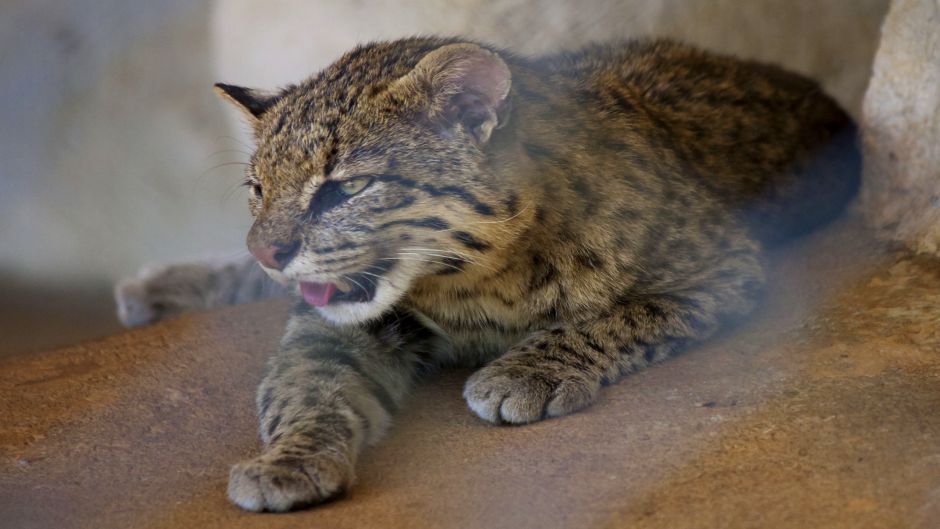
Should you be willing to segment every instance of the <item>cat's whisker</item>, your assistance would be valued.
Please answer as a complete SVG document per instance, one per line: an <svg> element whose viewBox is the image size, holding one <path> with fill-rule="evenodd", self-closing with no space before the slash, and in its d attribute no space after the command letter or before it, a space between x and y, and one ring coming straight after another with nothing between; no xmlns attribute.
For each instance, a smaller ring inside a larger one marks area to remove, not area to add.
<svg viewBox="0 0 940 529"><path fill-rule="evenodd" d="M394 258L390 257L388 258L380 258L380 260L405 261L419 262L423 262L435 264L448 267L461 272L464 270L456 266L443 262L435 260L429 260L413 258Z"/></svg>
<svg viewBox="0 0 940 529"><path fill-rule="evenodd" d="M431 250L433 251L415 252L395 252L399 255L415 255L427 257L439 257L439 258L455 260L488 269L493 272L493 268L470 257L459 253L445 250L441 250L441 252L447 252L451 254L432 253L438 250Z"/></svg>
<svg viewBox="0 0 940 529"><path fill-rule="evenodd" d="M216 138L218 140L229 140L249 150L253 150L252 146L247 144L241 140L235 137L228 135L223 135Z"/></svg>
<svg viewBox="0 0 940 529"><path fill-rule="evenodd" d="M407 251L424 251L444 253L454 254L459 256L469 258L467 259L472 259L471 255L459 251L447 249L432 248L420 247L405 247L400 250Z"/></svg>
<svg viewBox="0 0 940 529"><path fill-rule="evenodd" d="M225 203L232 198L237 189L241 186L238 185L230 185L222 194L219 201L220 205Z"/></svg>
<svg viewBox="0 0 940 529"><path fill-rule="evenodd" d="M199 174L199 178L203 177L214 171L224 167L233 166L241 166L243 167L250 166L250 164L245 162L227 162L223 163L217 164L203 171Z"/></svg>
<svg viewBox="0 0 940 529"><path fill-rule="evenodd" d="M476 263L471 258L454 253L440 253L433 251L396 252L396 254L403 255L418 255L432 257L438 257L446 259L454 259L470 263Z"/></svg>
<svg viewBox="0 0 940 529"><path fill-rule="evenodd" d="M445 232L462 231L464 226L471 226L485 224L491 224L498 225L505 224L517 218L530 208L531 204L526 204L519 212L509 217L503 219L484 221L477 221L463 222L460 227L450 228L438 231Z"/></svg>
<svg viewBox="0 0 940 529"><path fill-rule="evenodd" d="M363 277L364 280L368 281L368 283L372 285L377 287L377 283L375 281L368 277ZM357 272L357 274L365 274L365 272L360 272Z"/></svg>
<svg viewBox="0 0 940 529"><path fill-rule="evenodd" d="M251 156L251 153L246 152L239 149L224 149L215 151L208 156L209 158L223 154L228 154L232 153L239 154L249 157Z"/></svg>
<svg viewBox="0 0 940 529"><path fill-rule="evenodd" d="M378 281L385 280L389 285L398 290L403 290L394 283L389 278L368 272L362 271L359 273L377 278ZM378 286L376 283L372 283L375 284Z"/></svg>
<svg viewBox="0 0 940 529"><path fill-rule="evenodd" d="M492 270L494 269L476 256L465 252L449 249L417 247L416 247L407 247L400 250L407 251L441 253L450 254L460 258L466 262L474 264Z"/></svg>
<svg viewBox="0 0 940 529"><path fill-rule="evenodd" d="M526 204L522 209L515 214L511 216L504 219L488 221L477 221L471 222L465 223L469 225L486 224L500 224L509 222L517 218L530 208L532 204Z"/></svg>
<svg viewBox="0 0 940 529"><path fill-rule="evenodd" d="M369 290L367 289L362 285L348 276L343 274L339 274L345 281L349 281L357 286L362 290L364 294L368 295L369 294Z"/></svg>
<svg viewBox="0 0 940 529"><path fill-rule="evenodd" d="M427 252L451 254L460 257L469 262L473 262L475 264L480 264L481 266L484 264L477 260L475 256L467 253L454 250L435 248L411 247L401 248L402 251Z"/></svg>

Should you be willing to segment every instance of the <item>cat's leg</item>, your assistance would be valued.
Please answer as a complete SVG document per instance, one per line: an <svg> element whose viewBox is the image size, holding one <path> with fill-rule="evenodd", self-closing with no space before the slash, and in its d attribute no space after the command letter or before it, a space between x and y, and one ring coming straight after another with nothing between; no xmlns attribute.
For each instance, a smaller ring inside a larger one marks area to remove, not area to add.
<svg viewBox="0 0 940 529"><path fill-rule="evenodd" d="M228 491L230 499L244 509L255 511L283 511L325 501L340 494L353 483L355 462L364 447L379 440L422 367L432 361L434 336L406 314L394 313L380 323L365 327L332 325L310 313L296 313L291 319L279 352L270 362L268 372L258 391L260 434L264 444L263 454L253 459L236 464L231 470Z"/></svg>
<svg viewBox="0 0 940 529"><path fill-rule="evenodd" d="M186 263L142 270L138 277L123 280L116 285L114 292L118 315L123 324L129 327L139 326L176 316L182 313L259 300L286 294L286 289L269 278L250 255L222 262Z"/></svg>
<svg viewBox="0 0 940 529"><path fill-rule="evenodd" d="M607 313L578 322L564 323L533 333L510 349L507 353L476 372L465 385L464 396L472 410L483 419L496 423L526 423L571 413L589 405L595 400L601 386L618 380L621 376L668 357L684 345L705 339L714 333L722 320L742 316L751 311L763 281L762 266L756 253L747 253L729 259L700 279L697 287L673 290L667 293L623 299Z"/></svg>

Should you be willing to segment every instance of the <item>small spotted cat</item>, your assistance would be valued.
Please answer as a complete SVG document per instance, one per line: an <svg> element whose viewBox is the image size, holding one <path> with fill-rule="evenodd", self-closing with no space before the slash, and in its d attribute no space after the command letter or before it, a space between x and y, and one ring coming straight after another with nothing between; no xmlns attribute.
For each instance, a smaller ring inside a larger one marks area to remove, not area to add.
<svg viewBox="0 0 940 529"><path fill-rule="evenodd" d="M771 66L712 54L672 41L640 39L533 59L461 39L410 38L360 46L308 80L272 93L218 83L216 90L245 113L257 138L246 180L254 221L246 243L265 276L249 260L221 265L179 265L118 286L119 305L128 324L144 323L193 309L293 291L297 302L257 396L263 454L232 467L228 491L231 501L250 511L284 511L333 499L354 483L354 464L365 446L379 441L416 379L440 365L482 365L466 383L463 394L473 413L494 424L521 424L569 414L592 404L602 387L712 335L723 323L748 315L764 282L760 247L802 234L836 216L856 191L860 166L852 120L814 82ZM266 275L282 286L265 286Z"/></svg>

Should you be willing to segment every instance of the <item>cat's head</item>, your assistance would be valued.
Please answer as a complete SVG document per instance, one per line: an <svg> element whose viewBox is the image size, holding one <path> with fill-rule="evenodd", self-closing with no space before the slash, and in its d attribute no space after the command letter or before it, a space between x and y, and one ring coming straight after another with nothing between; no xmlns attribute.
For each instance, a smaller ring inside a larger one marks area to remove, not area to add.
<svg viewBox="0 0 940 529"><path fill-rule="evenodd" d="M245 113L254 128L257 146L251 160L247 181L251 193L250 208L255 218L247 244L269 275L282 282L298 283L301 295L327 318L340 323L362 321L379 316L400 299L416 279L434 274L452 274L485 260L487 252L506 247L518 233L509 219L519 214L520 198L512 182L498 181L489 169L494 132L507 122L512 74L501 56L476 44L430 39L411 39L359 47L302 84L272 94L219 83L216 90Z"/></svg>

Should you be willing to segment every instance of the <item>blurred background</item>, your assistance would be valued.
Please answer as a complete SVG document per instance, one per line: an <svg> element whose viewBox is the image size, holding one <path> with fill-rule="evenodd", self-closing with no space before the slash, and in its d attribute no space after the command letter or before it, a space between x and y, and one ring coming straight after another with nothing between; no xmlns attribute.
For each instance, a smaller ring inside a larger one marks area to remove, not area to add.
<svg viewBox="0 0 940 529"><path fill-rule="evenodd" d="M270 88L303 79L361 41L430 33L466 35L531 55L576 46L592 41L650 35L672 36L715 50L777 63L816 78L857 116L889 0L427 0L417 1L343 0L69 0L7 0L0 5L0 307L0 355L53 347L120 330L111 301L112 283L145 265L242 253L249 220L240 181L252 140L236 114L214 98L210 85L216 81Z"/></svg>

